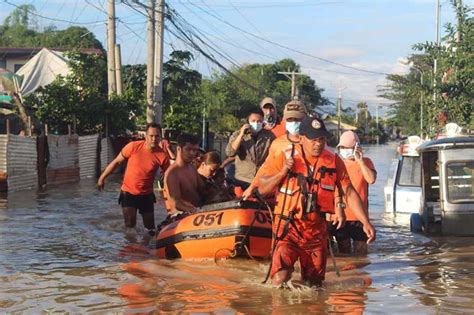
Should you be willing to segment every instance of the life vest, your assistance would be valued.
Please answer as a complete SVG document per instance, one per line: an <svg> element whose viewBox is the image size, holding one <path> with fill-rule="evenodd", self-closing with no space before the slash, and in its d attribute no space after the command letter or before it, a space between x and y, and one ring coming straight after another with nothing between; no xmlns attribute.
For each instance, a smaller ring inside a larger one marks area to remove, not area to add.
<svg viewBox="0 0 474 315"><path fill-rule="evenodd" d="M295 218L315 221L321 213L334 213L334 195L336 188L336 169L335 154L325 148L316 161L315 165L308 165L301 153L295 150L296 154L293 155L294 163L292 170L282 183L277 194L275 213L289 216L291 210ZM308 176L310 171L313 177Z"/></svg>

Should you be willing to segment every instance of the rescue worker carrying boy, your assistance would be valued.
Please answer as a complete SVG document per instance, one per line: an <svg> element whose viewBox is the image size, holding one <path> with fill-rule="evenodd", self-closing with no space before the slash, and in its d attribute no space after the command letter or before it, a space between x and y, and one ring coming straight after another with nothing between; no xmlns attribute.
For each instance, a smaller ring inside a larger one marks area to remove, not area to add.
<svg viewBox="0 0 474 315"><path fill-rule="evenodd" d="M261 194L270 194L278 188L276 199L274 230L274 247L272 253L271 277L274 285L281 286L290 280L296 262L299 258L301 266L301 279L311 285L321 285L325 275L328 245L328 229L326 221L326 213L333 213L335 208L338 212L344 211L343 196L355 214L363 225L363 230L367 235L369 243L375 240L376 233L363 208L360 198L352 186L343 161L333 153L326 149L326 141L330 134L326 129L323 121L318 118L305 117L300 126L300 143L291 145L281 154L277 154L267 159L267 169L260 179L259 189ZM342 226L342 221L337 228Z"/></svg>

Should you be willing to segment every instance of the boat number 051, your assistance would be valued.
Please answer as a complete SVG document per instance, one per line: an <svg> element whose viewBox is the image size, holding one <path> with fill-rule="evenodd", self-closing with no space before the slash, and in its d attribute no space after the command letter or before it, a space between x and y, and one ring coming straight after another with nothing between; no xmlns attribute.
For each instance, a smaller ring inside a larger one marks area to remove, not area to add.
<svg viewBox="0 0 474 315"><path fill-rule="evenodd" d="M206 226L214 225L212 224L217 223L218 226L222 223L223 213L224 212L218 212L220 213L215 213L203 214L196 216L193 221L193 225L196 226L200 226L203 224Z"/></svg>
<svg viewBox="0 0 474 315"><path fill-rule="evenodd" d="M196 226L200 226L202 225L209 226L214 224L221 225L222 223L223 216L224 212L217 212L219 213L215 213L201 214L196 216L193 221L193 225ZM259 211L255 211L255 220L261 224L270 223L272 223L271 217L269 213Z"/></svg>

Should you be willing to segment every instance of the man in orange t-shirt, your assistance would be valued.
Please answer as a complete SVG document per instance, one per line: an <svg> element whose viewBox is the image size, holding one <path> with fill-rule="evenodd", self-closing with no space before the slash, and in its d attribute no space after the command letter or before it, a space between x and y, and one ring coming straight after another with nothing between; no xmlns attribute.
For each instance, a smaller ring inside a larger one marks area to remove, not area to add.
<svg viewBox="0 0 474 315"><path fill-rule="evenodd" d="M99 191L104 188L106 177L112 173L117 167L125 161L128 161L120 193L119 202L122 206L123 213L125 224L127 228L134 228L136 225L136 215L138 210L142 217L144 225L151 237L155 234L154 205L155 201L155 196L153 190L153 185L158 168L164 173L170 164L168 153L159 147L161 135L161 127L157 124L148 124L146 130L145 140L131 142L127 144L117 156L106 168L99 178L97 184Z"/></svg>
<svg viewBox="0 0 474 315"><path fill-rule="evenodd" d="M346 131L341 136L340 141L337 147L339 155L343 160L353 186L361 198L362 204L368 218L368 185L374 183L376 179L376 171L373 163L370 159L363 156L362 150L359 146L359 138L353 131ZM345 210L346 218L346 224L343 228L332 232L335 234L338 245L339 251L346 254L351 253L351 238L353 241L353 250L355 255L366 255L368 250L367 247L367 238L362 228L362 224L353 213L350 206L346 206Z"/></svg>

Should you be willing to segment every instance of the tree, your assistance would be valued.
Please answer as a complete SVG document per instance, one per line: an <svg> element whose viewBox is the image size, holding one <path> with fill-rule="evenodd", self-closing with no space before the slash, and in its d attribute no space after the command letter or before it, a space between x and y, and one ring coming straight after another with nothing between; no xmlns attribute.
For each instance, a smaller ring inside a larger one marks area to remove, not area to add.
<svg viewBox="0 0 474 315"><path fill-rule="evenodd" d="M2 26L0 26L0 47L25 47L29 48L34 47L63 48L68 49L91 48L97 48L104 51L102 44L91 31L84 27L72 26L64 30L57 30L55 26L47 26L42 33L37 30L37 22L35 16L36 10L34 6L30 4L18 6L11 14L6 17Z"/></svg>
<svg viewBox="0 0 474 315"><path fill-rule="evenodd" d="M163 80L163 124L166 128L179 130L185 132L189 132L198 133L200 129L200 120L195 118L202 116L202 104L199 100L199 93L202 77L198 71L189 68L189 63L193 60L193 55L187 51L173 51L170 55L170 59L163 64L164 79Z"/></svg>
<svg viewBox="0 0 474 315"><path fill-rule="evenodd" d="M250 108L256 107L264 96L270 96L274 98L277 104L278 110L281 116L284 106L291 98L291 82L283 75L277 72L292 70L299 71L300 67L292 59L283 59L273 64L249 64L237 69L232 69L232 74L222 73L214 73L207 84L211 85L205 87L208 92L202 95L204 104L206 104L206 108L213 108L206 111L210 121L210 130L217 133L227 133L235 130L242 124L241 120L245 118ZM298 80L296 84L299 88L301 98L306 104L309 111L315 106L323 104L329 104L328 100L321 95L323 90L317 87L314 80L307 76L298 76ZM244 80L248 84L243 84L238 78Z"/></svg>
<svg viewBox="0 0 474 315"><path fill-rule="evenodd" d="M48 124L50 132L67 133L68 125L75 126L78 134L89 134L104 131L107 125L109 134L123 134L127 130L135 130L135 121L130 119L130 116L138 116L142 114L139 102L132 93L126 93L122 96L115 96L108 100L107 96L106 73L106 62L104 57L100 55L88 55L72 52L68 54L69 60L68 64L71 69L71 74L66 77L59 77L52 83L40 89L32 95L26 98L25 105L30 108L35 109L37 118L43 123Z"/></svg>
<svg viewBox="0 0 474 315"><path fill-rule="evenodd" d="M448 23L446 27L447 32L442 46L432 42L421 43L414 45L414 49L421 52L420 54L413 54L408 59L413 65L411 72L404 76L396 75L390 75L386 78L391 82L387 89L382 90L382 96L395 102L392 108L394 120L406 134L418 132L420 123L420 110L423 110L423 133L433 135L445 124L438 119L440 113L446 113L449 121L455 122L462 126L470 129L474 128L473 100L474 96L474 60L473 56L474 48L474 18L470 14L473 10L467 6L461 7L456 5L457 1L452 0L452 4L459 18L459 23L456 27ZM433 87L433 71L434 60L437 60L438 68L437 75L434 79L436 83ZM423 74L424 84L421 84L420 75ZM416 68L420 71L412 70Z"/></svg>
<svg viewBox="0 0 474 315"><path fill-rule="evenodd" d="M20 5L7 16L4 21L4 27L22 27L28 29L35 29L37 26L37 21L35 17L36 9L33 4L23 4L25 5Z"/></svg>

